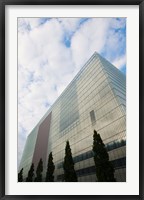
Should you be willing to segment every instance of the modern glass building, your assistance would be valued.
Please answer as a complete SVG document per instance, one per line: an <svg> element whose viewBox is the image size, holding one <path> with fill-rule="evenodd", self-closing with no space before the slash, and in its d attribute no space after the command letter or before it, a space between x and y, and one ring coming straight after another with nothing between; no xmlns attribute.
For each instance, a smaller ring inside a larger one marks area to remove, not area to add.
<svg viewBox="0 0 144 200"><path fill-rule="evenodd" d="M55 175L55 181L63 181L63 162L65 154L65 149L66 141L69 140L75 165L75 169L78 177L78 181L83 182L93 182L97 181L92 149L93 141L93 131L95 130L100 134L102 139L105 144L111 161L115 169L115 175L116 181L121 182L126 181L126 79L125 75L104 58L95 52L75 77L37 125L29 135L27 139L19 169L23 168L23 175L25 179L32 163L34 163L35 169L41 157L44 163L43 179L45 177L47 165L48 155L52 150L55 167L54 177Z"/></svg>

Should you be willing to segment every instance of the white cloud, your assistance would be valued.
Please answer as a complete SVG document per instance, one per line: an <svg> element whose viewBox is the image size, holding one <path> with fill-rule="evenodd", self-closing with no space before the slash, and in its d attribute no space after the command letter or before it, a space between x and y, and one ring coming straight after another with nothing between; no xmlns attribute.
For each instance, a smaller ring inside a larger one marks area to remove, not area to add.
<svg viewBox="0 0 144 200"><path fill-rule="evenodd" d="M41 24L42 26L42 21L43 23L42 19L44 18L18 18L18 31L23 34L32 30L35 28L38 28Z"/></svg>
<svg viewBox="0 0 144 200"><path fill-rule="evenodd" d="M125 28L126 20L126 18L111 18L111 28L118 29Z"/></svg>
<svg viewBox="0 0 144 200"><path fill-rule="evenodd" d="M124 56L120 57L112 62L114 66L115 66L119 69L123 67L125 64L126 66L126 55L122 55Z"/></svg>
<svg viewBox="0 0 144 200"><path fill-rule="evenodd" d="M58 18L58 19L62 26L65 32L67 32L68 36L69 35L76 31L76 30L79 26L81 19L82 18Z"/></svg>
<svg viewBox="0 0 144 200"><path fill-rule="evenodd" d="M72 47L72 51L74 62L77 67L81 67L86 61L95 51L100 52L104 46L105 45L108 27L109 27L110 19L101 18L95 19L93 17L93 19L86 21L81 27L78 32L77 31L72 39L71 45Z"/></svg>

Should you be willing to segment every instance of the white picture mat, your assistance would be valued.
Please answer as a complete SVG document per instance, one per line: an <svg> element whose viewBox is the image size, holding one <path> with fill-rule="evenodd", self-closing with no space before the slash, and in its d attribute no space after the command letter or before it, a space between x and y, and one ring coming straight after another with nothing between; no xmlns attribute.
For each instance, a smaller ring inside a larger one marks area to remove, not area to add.
<svg viewBox="0 0 144 200"><path fill-rule="evenodd" d="M96 6L98 5L87 6L20 6L10 5L6 7L5 13L6 21L6 36L5 34L6 48L5 56L6 62L6 128L5 143L6 147L5 164L6 168L5 179L6 182L5 187L5 191L6 195L138 195L139 193L139 6ZM127 60L126 70L127 82L127 134L127 154L126 158L127 164L126 176L127 182L105 183L101 183L97 182L93 183L55 183L25 183L27 182L19 183L17 181L17 18L19 17L126 17L126 43L127 54L126 52Z"/></svg>

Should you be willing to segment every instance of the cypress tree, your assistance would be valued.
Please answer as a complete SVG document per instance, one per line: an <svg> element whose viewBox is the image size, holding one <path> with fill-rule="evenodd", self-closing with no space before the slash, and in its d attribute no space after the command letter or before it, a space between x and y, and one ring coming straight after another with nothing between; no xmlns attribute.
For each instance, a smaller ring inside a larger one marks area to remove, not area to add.
<svg viewBox="0 0 144 200"><path fill-rule="evenodd" d="M96 175L99 183L100 182L114 182L116 181L114 177L114 169L110 161L109 160L109 156L107 152L106 148L99 134L94 130L93 141L93 146L94 160L96 168Z"/></svg>
<svg viewBox="0 0 144 200"><path fill-rule="evenodd" d="M23 167L18 174L18 182L23 182Z"/></svg>
<svg viewBox="0 0 144 200"><path fill-rule="evenodd" d="M74 168L74 164L73 160L70 146L69 141L67 141L66 144L65 152L65 156L63 165L64 173L64 181L67 182L77 182L77 176Z"/></svg>
<svg viewBox="0 0 144 200"><path fill-rule="evenodd" d="M53 175L55 167L53 161L52 151L49 155L47 169L46 178L46 182L54 182L54 175Z"/></svg>
<svg viewBox="0 0 144 200"><path fill-rule="evenodd" d="M28 175L26 179L26 182L33 182L34 170L34 165L33 162L28 173Z"/></svg>
<svg viewBox="0 0 144 200"><path fill-rule="evenodd" d="M36 174L35 182L42 182L42 176L43 166L43 162L41 158L40 160L37 167Z"/></svg>

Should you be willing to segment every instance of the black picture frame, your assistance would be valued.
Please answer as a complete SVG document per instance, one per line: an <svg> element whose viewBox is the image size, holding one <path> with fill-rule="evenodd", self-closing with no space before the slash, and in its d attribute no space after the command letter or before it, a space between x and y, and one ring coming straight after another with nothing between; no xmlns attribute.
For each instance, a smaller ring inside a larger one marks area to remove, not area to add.
<svg viewBox="0 0 144 200"><path fill-rule="evenodd" d="M144 183L143 185L144 177L144 146L143 144L144 140L144 122L143 124L144 116L143 118L144 112L144 55L144 0L91 0L87 1L77 0L71 0L67 1L63 0L9 0L0 0L0 199L12 199L10 200L17 199L50 199L75 199L79 198L84 199L99 199L104 200L108 199L113 200L111 199L117 200L115 199L123 200L127 199L128 200L136 200L140 199L140 200L144 199ZM100 195L88 196L90 195L85 196L81 195L77 196L75 195L69 196L59 195L61 196L51 195L5 195L5 137L5 100L6 102L5 95L5 61L6 57L5 50L5 5L139 5L139 63L139 139L139 170L140 171L139 178L139 195Z"/></svg>

